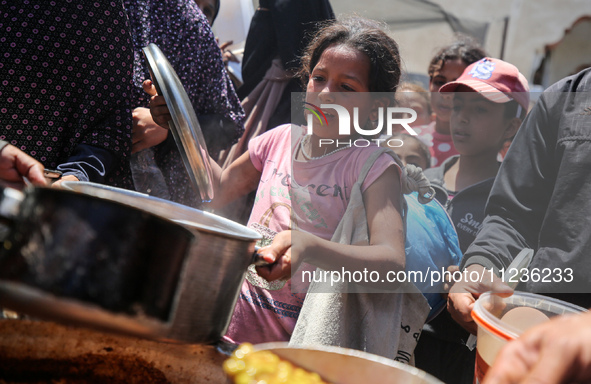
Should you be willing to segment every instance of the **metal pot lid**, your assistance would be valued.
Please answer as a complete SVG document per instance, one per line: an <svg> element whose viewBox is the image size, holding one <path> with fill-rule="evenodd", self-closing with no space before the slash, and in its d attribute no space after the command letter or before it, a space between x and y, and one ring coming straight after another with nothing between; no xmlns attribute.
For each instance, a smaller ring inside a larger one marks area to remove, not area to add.
<svg viewBox="0 0 591 384"><path fill-rule="evenodd" d="M154 43L150 43L143 51L147 61L151 77L159 95L163 96L170 111L172 118L169 126L184 163L185 167L193 185L198 190L203 201L209 201L213 199L214 195L212 183L212 171L209 162L209 156L201 128L194 110L186 92L178 76L161 50Z"/></svg>
<svg viewBox="0 0 591 384"><path fill-rule="evenodd" d="M237 239L249 241L255 241L260 239L261 235L251 229L240 224L219 216L170 201L138 192L97 183L78 181L64 181L61 186L66 189L104 199L111 200L149 212L171 220L188 228Z"/></svg>

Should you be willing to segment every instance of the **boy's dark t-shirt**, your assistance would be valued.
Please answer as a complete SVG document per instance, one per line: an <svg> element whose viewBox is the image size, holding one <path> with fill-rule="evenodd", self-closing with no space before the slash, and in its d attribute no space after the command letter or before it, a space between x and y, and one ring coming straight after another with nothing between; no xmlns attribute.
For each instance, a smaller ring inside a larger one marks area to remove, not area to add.
<svg viewBox="0 0 591 384"><path fill-rule="evenodd" d="M447 159L441 166L425 170L424 173L431 183L436 192L435 198L445 207L453 222L458 235L461 250L463 254L475 238L477 233L480 229L485 216L485 206L495 178L490 178L459 191L451 191L444 187L444 174L450 167L456 163L459 157L457 155Z"/></svg>
<svg viewBox="0 0 591 384"><path fill-rule="evenodd" d="M470 334L453 320L445 309L440 315L424 326L423 333L415 351L416 366L432 374L445 382L451 382L463 384L472 383L475 353L464 346ZM444 187L444 176L446 171L457 162L459 155L447 159L438 167L425 170L424 174L430 181L436 193L435 198L445 207L453 222L457 232L461 250L463 254L475 237L483 222L486 202L493 183L494 178L488 179L459 191L451 191Z"/></svg>

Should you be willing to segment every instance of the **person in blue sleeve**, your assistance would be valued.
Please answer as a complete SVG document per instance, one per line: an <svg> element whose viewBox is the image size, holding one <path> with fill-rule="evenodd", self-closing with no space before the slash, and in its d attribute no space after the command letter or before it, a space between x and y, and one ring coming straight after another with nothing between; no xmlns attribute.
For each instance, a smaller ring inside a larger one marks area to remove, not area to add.
<svg viewBox="0 0 591 384"><path fill-rule="evenodd" d="M0 140L5 140L33 157L49 168L60 170L64 175L60 181L69 180L93 181L128 188L133 188L129 164L131 152L131 121L130 98L132 79L133 52L127 19L121 1L96 1L86 0L77 2L34 0L17 2L2 0L0 4L0 35L2 39L3 54L0 58L2 77L0 84Z"/></svg>

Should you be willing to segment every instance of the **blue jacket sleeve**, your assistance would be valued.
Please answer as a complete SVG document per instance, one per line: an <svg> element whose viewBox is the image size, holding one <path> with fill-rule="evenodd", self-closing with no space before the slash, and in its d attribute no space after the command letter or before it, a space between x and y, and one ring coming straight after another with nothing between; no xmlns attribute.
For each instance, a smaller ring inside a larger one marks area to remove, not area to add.
<svg viewBox="0 0 591 384"><path fill-rule="evenodd" d="M64 176L69 175L74 175L81 181L89 181L101 183L105 182L105 175L109 173L114 167L117 161L116 156L106 149L96 147L84 144L80 144L75 149L73 154L68 158L68 162L59 165L58 170L62 171Z"/></svg>

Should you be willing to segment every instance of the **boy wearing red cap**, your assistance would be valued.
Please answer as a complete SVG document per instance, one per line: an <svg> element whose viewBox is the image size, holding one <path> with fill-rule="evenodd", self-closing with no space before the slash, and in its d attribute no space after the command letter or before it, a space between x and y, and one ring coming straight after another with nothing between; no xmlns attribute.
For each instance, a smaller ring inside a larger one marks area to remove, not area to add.
<svg viewBox="0 0 591 384"><path fill-rule="evenodd" d="M500 164L497 160L497 156L504 143L514 136L527 112L529 104L529 91L528 82L515 66L501 60L487 57L468 66L457 80L441 87L439 91L445 93L454 92L450 127L454 145L459 154L448 159L437 168L429 169L424 172L436 191L436 197L446 208L457 230L461 251L465 252L474 239L485 217L485 205ZM452 320L445 310L441 315L425 326L416 351L416 365L445 381L457 383L472 382L473 374L474 355L464 346L469 334Z"/></svg>
<svg viewBox="0 0 591 384"><path fill-rule="evenodd" d="M485 58L467 67L458 79L443 86L439 92L454 92L451 120L451 131L454 144L460 154L448 159L439 167L425 171L425 175L430 179L436 190L438 200L446 207L456 226L462 251L466 250L474 238L484 217L484 206L500 164L497 160L497 154L505 142L514 136L527 112L529 101L529 91L528 82L515 66L498 59Z"/></svg>

